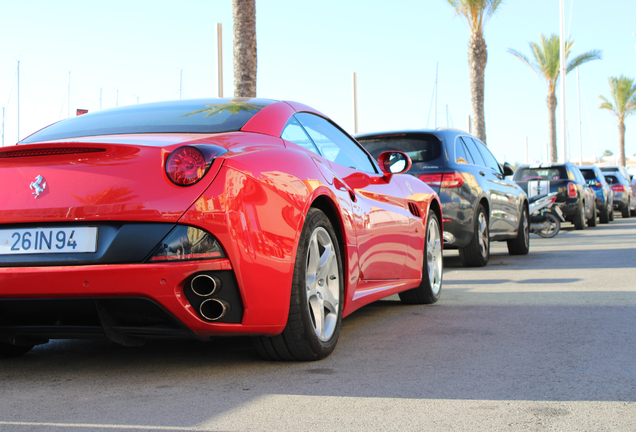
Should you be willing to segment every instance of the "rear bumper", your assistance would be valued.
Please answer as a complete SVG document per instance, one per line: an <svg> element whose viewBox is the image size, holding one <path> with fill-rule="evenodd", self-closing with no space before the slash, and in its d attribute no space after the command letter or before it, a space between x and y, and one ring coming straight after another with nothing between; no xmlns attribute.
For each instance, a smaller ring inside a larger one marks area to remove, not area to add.
<svg viewBox="0 0 636 432"><path fill-rule="evenodd" d="M31 335L41 338L76 338L105 336L113 340L109 332L137 338L180 337L206 339L215 336L242 334L279 334L284 327L284 322L277 324L245 324L251 311L244 305L244 294L239 292L229 259L155 264L130 264L71 266L0 268L0 340ZM206 320L199 313L200 304L207 299L193 294L190 287L191 278L199 274L218 275L219 287L210 297L226 303L232 313L217 321ZM16 304L24 313L16 315ZM109 315L115 320L109 323ZM123 314L124 309L131 313Z"/></svg>

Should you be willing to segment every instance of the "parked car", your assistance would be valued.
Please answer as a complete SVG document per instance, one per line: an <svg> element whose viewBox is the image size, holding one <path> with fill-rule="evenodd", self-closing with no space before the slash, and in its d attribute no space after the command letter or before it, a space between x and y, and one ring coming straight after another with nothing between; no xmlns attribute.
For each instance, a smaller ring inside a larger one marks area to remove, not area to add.
<svg viewBox="0 0 636 432"><path fill-rule="evenodd" d="M618 178L611 177L613 182L612 188L615 194L615 208L619 210L624 218L632 216L636 216L636 191L632 186L631 181L632 177L624 166L604 166L600 168L604 175L610 174Z"/></svg>
<svg viewBox="0 0 636 432"><path fill-rule="evenodd" d="M619 171L611 171L609 172L605 172L605 177L612 189L614 197L614 208L620 212L623 218L628 218L631 216L636 216L636 209L633 208L636 206L636 201L633 196L633 190L631 185Z"/></svg>
<svg viewBox="0 0 636 432"><path fill-rule="evenodd" d="M597 211L600 223L609 223L613 218L613 199L614 195L612 190L599 167L591 165L589 166L581 166L579 169L585 179L596 195L596 203Z"/></svg>
<svg viewBox="0 0 636 432"><path fill-rule="evenodd" d="M581 230L587 226L594 227L597 221L596 198L595 192L588 186L586 181L577 167L570 162L563 163L552 163L537 165L522 165L518 167L512 179L531 197L556 192L558 193L556 203L562 211L566 220L573 223L576 229Z"/></svg>
<svg viewBox="0 0 636 432"><path fill-rule="evenodd" d="M506 241L510 254L524 255L529 252L529 217L527 195L508 178L514 173L507 163L502 168L487 147L472 135L455 129L439 128L434 130L393 131L358 135L356 139L375 157L386 151L403 151L410 157L413 163L410 173L424 181L437 192L442 203L444 231L444 247L448 249L458 249L461 261L466 266L485 266L490 258L490 241Z"/></svg>
<svg viewBox="0 0 636 432"><path fill-rule="evenodd" d="M437 302L442 290L442 212L437 194L423 182L405 173L412 163L406 154L395 151L380 154L377 163L358 143L324 115L300 103L257 99L205 99L136 105L98 111L53 124L13 146L0 149L0 182L3 186L3 204L0 210L0 357L16 356L50 339L101 337L123 345L138 345L151 338L192 338L206 341L215 336L252 335L259 355L274 360L318 360L330 354L337 343L342 317L371 302L398 292L404 303L421 304Z"/></svg>

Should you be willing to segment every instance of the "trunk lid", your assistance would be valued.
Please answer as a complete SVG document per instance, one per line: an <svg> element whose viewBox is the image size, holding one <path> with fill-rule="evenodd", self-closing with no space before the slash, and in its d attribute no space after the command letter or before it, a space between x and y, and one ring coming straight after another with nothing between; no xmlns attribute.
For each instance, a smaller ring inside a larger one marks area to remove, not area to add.
<svg viewBox="0 0 636 432"><path fill-rule="evenodd" d="M203 179L194 185L185 187L174 185L165 174L165 161L170 152L181 145L193 143L207 143L203 134L151 134L147 135L118 135L97 137L75 138L70 142L62 140L44 143L28 144L6 147L0 150L0 183L2 187L2 205L0 209L0 224L88 221L117 221L177 222L180 217L204 191L211 182L222 164L222 159L217 158Z"/></svg>

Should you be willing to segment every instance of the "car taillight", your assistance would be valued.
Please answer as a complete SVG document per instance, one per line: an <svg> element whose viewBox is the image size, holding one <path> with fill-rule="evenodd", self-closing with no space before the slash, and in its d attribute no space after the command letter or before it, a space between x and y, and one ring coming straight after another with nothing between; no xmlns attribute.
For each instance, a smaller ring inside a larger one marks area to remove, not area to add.
<svg viewBox="0 0 636 432"><path fill-rule="evenodd" d="M571 198L575 198L577 195L577 190L575 184L570 182L569 184L568 182L568 196Z"/></svg>
<svg viewBox="0 0 636 432"><path fill-rule="evenodd" d="M165 237L152 253L146 262L159 262L210 259L224 258L225 255L219 243L211 234L197 228L183 225L178 225Z"/></svg>
<svg viewBox="0 0 636 432"><path fill-rule="evenodd" d="M461 187L464 182L463 176L458 172L444 172L440 173L425 173L419 175L420 180L426 183L430 186L448 188L454 188Z"/></svg>
<svg viewBox="0 0 636 432"><path fill-rule="evenodd" d="M173 151L169 156L166 163L166 173L172 182L180 186L187 186L197 183L205 174L209 166L202 151L195 147L191 146L182 146Z"/></svg>
<svg viewBox="0 0 636 432"><path fill-rule="evenodd" d="M612 186L612 190L616 192L625 192L626 190L626 189L623 185L617 184L619 185L614 185Z"/></svg>

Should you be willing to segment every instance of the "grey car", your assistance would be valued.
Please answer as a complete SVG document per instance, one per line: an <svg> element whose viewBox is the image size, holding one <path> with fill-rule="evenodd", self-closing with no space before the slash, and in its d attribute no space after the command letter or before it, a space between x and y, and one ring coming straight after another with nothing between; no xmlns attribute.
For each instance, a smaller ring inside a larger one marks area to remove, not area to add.
<svg viewBox="0 0 636 432"><path fill-rule="evenodd" d="M462 264L472 267L485 266L490 258L490 241L506 241L510 255L526 255L529 250L529 226L528 199L526 193L509 178L514 173L508 164L501 166L485 145L474 136L456 129L440 128L433 130L394 131L357 135L357 139L371 155L377 158L379 154L390 149L402 151L409 155L413 164L409 173L421 179L437 192L442 203L444 249L458 249Z"/></svg>

